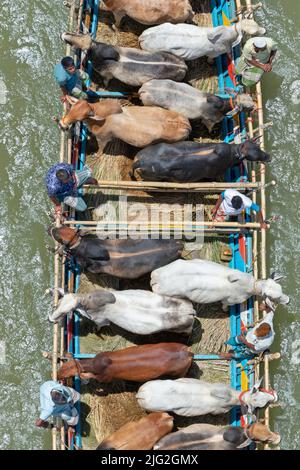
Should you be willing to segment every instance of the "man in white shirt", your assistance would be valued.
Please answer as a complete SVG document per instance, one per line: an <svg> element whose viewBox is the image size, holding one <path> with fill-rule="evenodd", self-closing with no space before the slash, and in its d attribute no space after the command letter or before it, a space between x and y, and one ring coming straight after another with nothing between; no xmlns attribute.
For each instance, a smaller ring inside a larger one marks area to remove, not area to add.
<svg viewBox="0 0 300 470"><path fill-rule="evenodd" d="M240 215L244 210L248 208L258 213L261 228L266 229L269 227L265 222L259 205L253 203L251 199L236 190L232 189L228 189L220 194L219 198L213 210L212 215L213 220L219 222L226 221L230 220L230 217Z"/></svg>

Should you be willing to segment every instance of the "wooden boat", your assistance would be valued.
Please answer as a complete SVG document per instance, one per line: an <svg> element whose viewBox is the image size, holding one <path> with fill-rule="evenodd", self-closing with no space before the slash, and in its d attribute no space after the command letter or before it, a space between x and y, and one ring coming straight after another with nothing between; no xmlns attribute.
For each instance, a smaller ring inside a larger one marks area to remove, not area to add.
<svg viewBox="0 0 300 470"><path fill-rule="evenodd" d="M129 181L128 170L133 149L118 141L109 145L95 165L95 155L91 153L85 127L77 123L71 136L62 135L60 160L71 162L79 170L85 162L94 165L94 176L102 182L101 194L92 188L87 188L90 205L97 207L91 214L90 220L82 221L74 219L74 214L70 213L69 224L103 232L108 221L105 217L100 224L97 208L105 209L114 204L116 197L124 194L134 202L142 201L154 212L161 202L171 209L175 197L176 204L203 204L206 214L215 202L216 194L227 187L251 187L258 190L252 193L253 202L259 199L264 213L266 209L265 178L265 167L261 164L258 182L254 168L242 166L226 174L226 181L208 184L172 185L165 183ZM203 380L228 382L239 391L247 390L263 372L265 381L265 388L269 388L269 355L260 358L225 360L227 350L223 343L229 337L240 333L250 324L259 319L258 302L252 298L243 304L231 308L229 317L220 316L220 306L211 306L205 318L201 318L201 326L197 321L188 343L198 358ZM76 376L73 385L82 395L81 411L82 419L77 427L75 437L53 428L53 448L95 448L98 443L126 422L143 415L135 399L136 387L123 382L105 387L105 396L96 395L103 389L98 385L83 385ZM245 272L253 271L255 277L266 278L266 231L251 230L246 235L242 233L240 224L222 224L217 228L206 223L211 234L206 240L201 250L191 254L187 244L184 256L205 258L225 263L224 252L233 253L229 266ZM57 378L57 359L67 351L78 358L101 351L120 349L141 341L132 335L123 336L123 332L114 327L105 328L100 337L76 313L69 316L63 324L54 326L53 359L53 379ZM106 42L126 46L137 46L137 36L144 29L127 19L131 32L112 32L107 14L99 9L99 0L90 0L72 4L69 29L80 28L83 20L93 36ZM196 131L196 140L236 142L244 140L247 134L251 137L262 135L260 146L264 147L262 101L261 88L259 83L256 88L258 111L249 117L241 113L225 119L221 128L211 136ZM107 276L97 277L80 274L79 269L69 260L55 257L55 287L63 287L70 292L87 292L99 287L111 287L115 289L136 288L143 286L140 282L129 284ZM216 59L216 65L208 68L204 58L189 64L188 81L194 86L210 92L228 94L228 90L237 87L229 57L223 56ZM226 25L245 8L252 9L251 0L208 0L192 1L198 25ZM234 409L230 416L208 417L200 421L218 424L247 425L247 418ZM127 98L129 91L125 89L111 90L109 94L117 98ZM86 421L91 429L89 438L84 438ZM269 408L264 411L264 423L269 424ZM237 45L232 53L235 60L239 55L240 51ZM98 87L98 91L104 97L108 96L108 91ZM160 233L168 227L159 224L155 227ZM194 377L199 377L199 370L195 366L192 372ZM182 418L176 424L183 427L186 423ZM91 408L88 417L84 411L87 406ZM200 316L204 309L197 305ZM251 219L247 213L246 226ZM97 32L98 19L101 25Z"/></svg>

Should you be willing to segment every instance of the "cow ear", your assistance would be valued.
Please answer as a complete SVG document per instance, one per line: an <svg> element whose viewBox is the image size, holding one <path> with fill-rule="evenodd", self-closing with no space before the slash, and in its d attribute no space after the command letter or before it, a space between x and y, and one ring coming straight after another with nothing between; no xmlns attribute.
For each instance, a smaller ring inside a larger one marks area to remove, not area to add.
<svg viewBox="0 0 300 470"><path fill-rule="evenodd" d="M213 105L215 109L222 109L224 105L224 101L221 98L214 95L208 95L207 98L207 103L209 103Z"/></svg>
<svg viewBox="0 0 300 470"><path fill-rule="evenodd" d="M224 31L224 27L222 26L220 31L220 27L213 28L213 31L209 33L208 34L207 36L208 40L214 44L223 36Z"/></svg>
<svg viewBox="0 0 300 470"><path fill-rule="evenodd" d="M228 277L228 281L232 283L236 282L240 280L240 276L239 273L234 273L236 272L229 274Z"/></svg>

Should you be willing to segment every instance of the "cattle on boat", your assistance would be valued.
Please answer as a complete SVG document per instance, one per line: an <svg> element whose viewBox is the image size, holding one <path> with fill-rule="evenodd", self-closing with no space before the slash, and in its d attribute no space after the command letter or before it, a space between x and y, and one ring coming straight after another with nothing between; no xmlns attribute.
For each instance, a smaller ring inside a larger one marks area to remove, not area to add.
<svg viewBox="0 0 300 470"><path fill-rule="evenodd" d="M59 294L63 296L54 312L49 316L49 320L55 322L62 318L70 312L76 309L78 313L96 323L98 328L113 323L130 332L143 335L151 334L163 331L168 331L185 334L187 335L191 333L196 313L191 302L185 300L162 296L153 293L149 291L139 290L131 290L117 291L99 290L86 294L65 294L61 290Z"/></svg>
<svg viewBox="0 0 300 470"><path fill-rule="evenodd" d="M277 395L275 391L271 390L259 389L259 383L255 384L250 390L242 392L238 391L226 384L218 383L209 383L198 379L188 378L181 378L176 380L153 380L142 385L139 389L137 395L138 402L141 407L149 411L166 411L173 412L178 415L190 417L210 414L217 415L229 412L234 406L243 406L251 415L256 408L262 408L269 404L277 401Z"/></svg>
<svg viewBox="0 0 300 470"><path fill-rule="evenodd" d="M238 450L246 447L255 442L262 443L270 443L278 446L281 439L279 434L271 431L268 426L261 423L254 423L244 427L236 426L220 427L209 424L201 423L191 425L176 432L168 434L155 444L154 450Z"/></svg>
<svg viewBox="0 0 300 470"><path fill-rule="evenodd" d="M251 96L245 93L237 94L231 99L224 99L213 94L201 91L185 83L178 83L168 79L166 80L151 80L146 83L140 88L138 93L141 100L145 106L159 106L177 112L191 120L200 120L207 128L210 133L215 125L223 120L227 113L241 110L248 111L252 111L255 105Z"/></svg>
<svg viewBox="0 0 300 470"><path fill-rule="evenodd" d="M100 382L107 383L121 380L125 380L137 382L143 382L164 376L171 377L184 377L192 364L193 354L186 345L178 343L159 343L157 344L147 344L139 346L134 346L124 349L116 351L99 353L93 358L89 358L77 360L72 358L61 366L58 372L58 379L62 380L68 377L73 377L77 375L83 379L95 379Z"/></svg>
<svg viewBox="0 0 300 470"><path fill-rule="evenodd" d="M232 46L240 42L244 32L251 36L260 36L265 34L265 29L261 27L252 19L244 19L234 25L230 26L206 27L187 24L172 24L169 22L161 25L146 29L139 38L139 44L142 49L149 51L166 51L175 55L185 60L191 60L206 56L212 59L222 54L232 54Z"/></svg>
<svg viewBox="0 0 300 470"><path fill-rule="evenodd" d="M121 106L120 102L113 100L107 100L93 104L80 99L60 121L59 125L61 129L65 130L69 129L71 125L77 121L84 121L91 132L96 136L99 147L99 154L103 151L107 143L116 138L136 147L143 148L153 143L162 142L176 142L186 139L191 131L191 126L188 119L176 112L157 107L127 106Z"/></svg>
<svg viewBox="0 0 300 470"><path fill-rule="evenodd" d="M232 305L239 304L256 295L264 297L272 310L274 307L272 301L282 304L289 304L289 297L283 293L282 288L276 281L280 280L282 276L278 276L274 273L268 280L257 280L250 274L210 261L199 259L191 260L178 260L168 265L158 269L151 274L151 285L153 291L162 295L174 296L180 298L185 298L201 304L206 304L221 301L225 312Z"/></svg>
<svg viewBox="0 0 300 470"><path fill-rule="evenodd" d="M160 440L164 436L172 431L174 418L166 413L151 413L137 421L127 423L114 433L102 441L99 445L96 450L151 450L156 442Z"/></svg>
<svg viewBox="0 0 300 470"><path fill-rule="evenodd" d="M113 13L116 26L119 27L124 16L126 15L140 23L146 25L153 25L167 22L176 23L180 23L192 20L194 13L190 4L189 0L103 0L104 9Z"/></svg>
<svg viewBox="0 0 300 470"><path fill-rule="evenodd" d="M123 279L136 279L149 272L180 257L183 249L183 242L172 239L168 240L140 239L135 240L131 239L101 239L87 235L81 234L79 230L74 229L67 226L62 226L58 228L50 227L48 232L52 238L66 249L69 255L73 257L82 269L92 273L105 273Z"/></svg>
<svg viewBox="0 0 300 470"><path fill-rule="evenodd" d="M132 48L119 47L99 42L93 41L89 33L81 34L69 33L65 32L60 36L65 42L81 49L87 51L84 64L90 61L94 69L101 77L106 88L111 79L115 78L124 83L131 86L137 87L150 80L155 79L171 79L177 81L183 80L187 71L187 67L183 59L164 51L154 52L148 52Z"/></svg>
<svg viewBox="0 0 300 470"><path fill-rule="evenodd" d="M215 180L220 177L224 176L226 171L233 166L238 165L244 160L255 162L266 163L271 161L270 155L261 150L259 146L250 139L240 144L214 143L205 143L185 141L173 144L162 143L149 146L143 149L136 154L132 167L132 177L136 179L141 179L147 181L163 181L184 183L189 182L196 182L204 180Z"/></svg>

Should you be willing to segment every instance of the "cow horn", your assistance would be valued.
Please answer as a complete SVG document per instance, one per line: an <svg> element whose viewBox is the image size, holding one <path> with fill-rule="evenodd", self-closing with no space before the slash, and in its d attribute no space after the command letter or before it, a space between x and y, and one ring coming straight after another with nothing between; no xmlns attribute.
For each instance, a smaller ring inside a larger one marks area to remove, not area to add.
<svg viewBox="0 0 300 470"><path fill-rule="evenodd" d="M266 305L274 312L276 307L275 306L275 305L268 296L267 298L266 296L265 301Z"/></svg>
<svg viewBox="0 0 300 470"><path fill-rule="evenodd" d="M256 393L260 387L263 380L263 377L261 377L253 386L251 390L251 394Z"/></svg>
<svg viewBox="0 0 300 470"><path fill-rule="evenodd" d="M89 32L89 30L84 23L84 22L81 23L82 27L82 33L84 34L88 34Z"/></svg>
<svg viewBox="0 0 300 470"><path fill-rule="evenodd" d="M258 136L251 139L250 140L254 143L255 143L264 137L261 135Z"/></svg>
<svg viewBox="0 0 300 470"><path fill-rule="evenodd" d="M253 443L253 440L248 437L246 441L245 441L241 444L238 446L237 445L237 449L241 449L247 447Z"/></svg>

